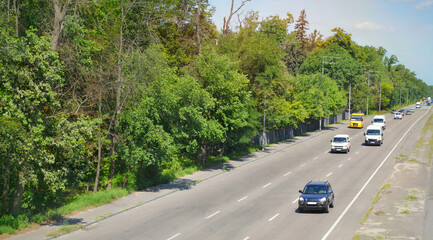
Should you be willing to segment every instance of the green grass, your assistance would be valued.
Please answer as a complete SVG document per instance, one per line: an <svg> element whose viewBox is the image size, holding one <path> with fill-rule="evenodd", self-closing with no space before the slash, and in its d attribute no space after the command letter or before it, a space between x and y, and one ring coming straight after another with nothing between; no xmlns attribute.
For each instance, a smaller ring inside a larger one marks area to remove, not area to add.
<svg viewBox="0 0 433 240"><path fill-rule="evenodd" d="M378 215L386 215L386 212L382 211L377 211L373 214Z"/></svg>
<svg viewBox="0 0 433 240"><path fill-rule="evenodd" d="M64 233L68 233L74 231L79 228L81 228L84 226L80 224L75 224L77 225L68 225L62 226L59 230L49 233L44 236L49 237L56 237Z"/></svg>
<svg viewBox="0 0 433 240"><path fill-rule="evenodd" d="M351 239L352 240L359 240L360 239L360 235L359 234L355 234Z"/></svg>
<svg viewBox="0 0 433 240"><path fill-rule="evenodd" d="M16 233L15 229L10 226L0 225L0 235L5 234L14 234Z"/></svg>
<svg viewBox="0 0 433 240"><path fill-rule="evenodd" d="M0 223L0 234L6 234L4 233L14 234L13 230L18 230L26 228L35 223L39 223L40 224L49 221L55 221L59 220L63 217L73 212L82 210L88 207L95 207L103 205L111 202L129 194L133 191L131 190L120 188L113 188L109 190L102 190L94 194L92 193L88 193L77 196L77 197L61 207L55 209L51 209L38 214L23 214L16 217L9 216L2 216Z"/></svg>
<svg viewBox="0 0 433 240"><path fill-rule="evenodd" d="M419 199L418 198L418 197L414 195L409 195L405 198L408 200L412 200L411 201Z"/></svg>
<svg viewBox="0 0 433 240"><path fill-rule="evenodd" d="M403 210L399 212L402 214L409 214L410 212L411 211L407 209L403 209Z"/></svg>
<svg viewBox="0 0 433 240"><path fill-rule="evenodd" d="M376 195L372 200L372 204L367 212L364 216L362 220L361 221L361 225L365 223L366 219L367 220L374 208L374 206L379 200L382 193L383 193L392 186L388 183L384 185L383 185L379 191Z"/></svg>
<svg viewBox="0 0 433 240"><path fill-rule="evenodd" d="M407 160L410 162L420 162L416 159L409 159L411 160Z"/></svg>

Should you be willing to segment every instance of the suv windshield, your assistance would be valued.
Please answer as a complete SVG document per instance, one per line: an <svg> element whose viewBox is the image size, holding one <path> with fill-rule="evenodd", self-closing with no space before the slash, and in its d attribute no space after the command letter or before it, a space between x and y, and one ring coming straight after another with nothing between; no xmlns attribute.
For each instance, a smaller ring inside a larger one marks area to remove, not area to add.
<svg viewBox="0 0 433 240"><path fill-rule="evenodd" d="M383 123L384 122L383 119L374 119L374 123Z"/></svg>
<svg viewBox="0 0 433 240"><path fill-rule="evenodd" d="M303 193L306 194L322 194L326 193L326 186L318 185L307 185L304 190Z"/></svg>
<svg viewBox="0 0 433 240"><path fill-rule="evenodd" d="M338 143L342 143L346 142L346 138L340 137L335 137L333 140L333 142Z"/></svg>
<svg viewBox="0 0 433 240"><path fill-rule="evenodd" d="M372 129L368 130L367 131L366 135L380 135L380 130L373 130L375 129L371 130Z"/></svg>

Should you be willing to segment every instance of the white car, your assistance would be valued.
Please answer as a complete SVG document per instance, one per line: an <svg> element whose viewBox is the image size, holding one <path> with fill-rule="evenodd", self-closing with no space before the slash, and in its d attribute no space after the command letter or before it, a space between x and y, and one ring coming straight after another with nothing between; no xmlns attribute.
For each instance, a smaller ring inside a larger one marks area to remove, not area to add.
<svg viewBox="0 0 433 240"><path fill-rule="evenodd" d="M351 146L350 139L349 135L345 134L337 134L339 135L335 135L333 139L331 141L331 151L332 153L337 152L344 152L348 153L350 150Z"/></svg>
<svg viewBox="0 0 433 240"><path fill-rule="evenodd" d="M398 112L394 114L394 119L398 119L402 120L402 113L400 112Z"/></svg>

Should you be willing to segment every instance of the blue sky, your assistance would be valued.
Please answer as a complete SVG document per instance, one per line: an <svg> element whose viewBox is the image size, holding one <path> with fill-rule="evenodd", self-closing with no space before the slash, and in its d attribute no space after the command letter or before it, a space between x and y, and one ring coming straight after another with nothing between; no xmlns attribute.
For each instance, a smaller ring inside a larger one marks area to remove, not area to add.
<svg viewBox="0 0 433 240"><path fill-rule="evenodd" d="M283 17L288 13L293 14L295 21L299 16L300 11L305 8L311 31L317 29L326 37L332 35L331 28L340 27L352 34L352 39L360 45L368 45L376 47L383 46L387 51L388 55L395 54L398 58L400 63L416 73L417 77L421 79L429 85L433 85L433 0L250 0L241 10L244 14L249 11L258 11L261 19L274 14ZM224 16L228 16L232 0L209 0L211 5L215 7L215 13L213 19L220 30L222 28ZM240 4L242 0L235 0L235 10ZM237 18L232 19L232 25L237 22ZM289 30L294 30L292 25Z"/></svg>

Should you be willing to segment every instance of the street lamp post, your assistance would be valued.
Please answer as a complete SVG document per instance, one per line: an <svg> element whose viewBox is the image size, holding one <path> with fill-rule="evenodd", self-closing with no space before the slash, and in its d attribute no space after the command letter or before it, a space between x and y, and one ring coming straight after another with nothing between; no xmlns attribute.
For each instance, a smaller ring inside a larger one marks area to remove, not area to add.
<svg viewBox="0 0 433 240"><path fill-rule="evenodd" d="M382 83L382 79L380 79L380 87L379 102L379 113L381 110L381 95Z"/></svg>
<svg viewBox="0 0 433 240"><path fill-rule="evenodd" d="M374 73L378 73L380 71L369 71L368 74L368 79L367 84L368 82L367 97L367 106L366 115L370 114L369 113L368 111L369 109L369 96L370 92L369 85L369 76L372 75L377 75Z"/></svg>
<svg viewBox="0 0 433 240"><path fill-rule="evenodd" d="M325 63L330 64L336 64L338 63L330 62L325 62L325 58L337 59L341 59L345 57L324 56L322 58L322 82L323 84L324 69L324 65ZM319 131L321 131L322 123L322 117L320 117L319 124ZM327 108L326 105L327 99L326 101L327 95L325 95L325 108Z"/></svg>
<svg viewBox="0 0 433 240"><path fill-rule="evenodd" d="M264 151L265 147L265 122L266 116L265 118L266 110L266 94L264 97L264 110L263 123L263 127L262 142L262 151Z"/></svg>

